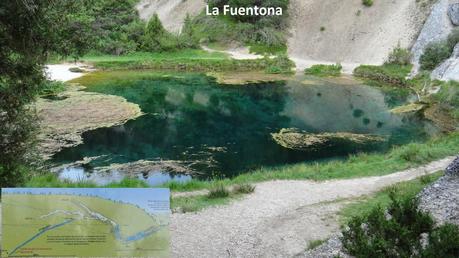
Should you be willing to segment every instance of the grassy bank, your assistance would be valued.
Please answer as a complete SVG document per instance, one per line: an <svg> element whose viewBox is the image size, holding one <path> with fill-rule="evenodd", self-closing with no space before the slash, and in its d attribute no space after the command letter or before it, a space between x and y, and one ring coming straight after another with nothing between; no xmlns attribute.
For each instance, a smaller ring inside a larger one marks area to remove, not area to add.
<svg viewBox="0 0 459 258"><path fill-rule="evenodd" d="M402 182L386 188L383 190L371 196L368 196L362 199L355 203L348 205L344 208L339 213L342 224L347 224L352 217L359 216L364 216L371 212L375 208L379 206L383 208L387 207L390 203L390 194L393 193L398 198L402 199L415 197L421 190L438 179L444 172L439 172L434 174L428 175L406 182Z"/></svg>
<svg viewBox="0 0 459 258"><path fill-rule="evenodd" d="M207 189L211 189L218 185L222 185L226 187L241 184L253 183L272 180L313 180L320 181L334 179L345 179L362 177L386 175L398 171L419 166L449 156L459 154L459 132L455 132L450 134L430 140L424 143L413 143L403 146L395 147L390 151L386 153L364 154L351 155L347 160L316 163L286 165L270 168L263 168L240 175L231 179L219 179L207 181L193 180L184 183L172 182L167 183L161 186L169 188L173 191L182 192ZM72 183L59 181L55 176L49 175L34 177L25 185L29 187L76 187ZM125 179L124 186L128 183L135 187L146 187L145 184L133 179ZM92 183L82 182L76 184L92 187ZM110 187L115 187L119 184L111 184Z"/></svg>
<svg viewBox="0 0 459 258"><path fill-rule="evenodd" d="M218 71L265 71L268 73L289 73L294 64L284 56L281 55L275 58L263 58L252 60L238 60L229 58L226 54L219 52L214 52L210 53L203 50L194 50L189 49L171 52L147 53L142 52L119 56L111 55L99 55L95 54L82 57L80 61L91 63L95 68L103 70L130 70L147 69L164 70L187 71L203 71L207 72Z"/></svg>
<svg viewBox="0 0 459 258"><path fill-rule="evenodd" d="M253 183L272 180L315 180L319 181L333 179L343 179L384 175L429 163L429 162L459 153L459 132L455 132L439 138L432 139L425 143L414 143L394 148L387 153L381 154L363 154L353 155L344 161L335 161L322 163L286 165L272 168L263 168L236 177L231 179L221 179L210 181L202 181L194 180L184 183L170 182L164 185L174 191L188 191L204 189L209 189L217 182L221 183L227 186L243 183Z"/></svg>

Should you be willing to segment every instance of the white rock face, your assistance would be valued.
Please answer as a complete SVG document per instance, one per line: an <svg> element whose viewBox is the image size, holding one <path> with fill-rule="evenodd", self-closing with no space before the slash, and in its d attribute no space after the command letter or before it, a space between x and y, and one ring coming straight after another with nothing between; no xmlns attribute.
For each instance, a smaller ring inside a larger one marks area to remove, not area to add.
<svg viewBox="0 0 459 258"><path fill-rule="evenodd" d="M166 30L176 33L180 32L183 25L184 20L187 14L194 16L200 13L205 7L205 0L142 0L137 4L136 9L138 10L140 18L144 20L148 20L156 13L158 15Z"/></svg>
<svg viewBox="0 0 459 258"><path fill-rule="evenodd" d="M446 39L454 27L448 15L448 8L450 4L451 0L439 0L433 7L430 15L425 23L423 28L417 40L413 46L411 51L413 56L412 61L414 65L413 71L413 75L418 73L420 67L419 60L423 53L425 48L431 43L440 41Z"/></svg>
<svg viewBox="0 0 459 258"><path fill-rule="evenodd" d="M435 79L445 81L454 80L459 81L459 44L457 44L454 49L452 56L441 64L432 72L431 77L433 79Z"/></svg>

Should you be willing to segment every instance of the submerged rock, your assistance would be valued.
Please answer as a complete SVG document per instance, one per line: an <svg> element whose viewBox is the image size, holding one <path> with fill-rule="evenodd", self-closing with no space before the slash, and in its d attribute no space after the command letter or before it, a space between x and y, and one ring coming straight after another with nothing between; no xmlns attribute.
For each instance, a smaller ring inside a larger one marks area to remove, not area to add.
<svg viewBox="0 0 459 258"><path fill-rule="evenodd" d="M228 73L224 72L210 72L205 75L212 77L216 79L217 83L221 84L236 85L243 85L270 82L282 81L288 79L289 77L285 75L279 74L268 74L264 72L260 71L252 71L248 72L232 72Z"/></svg>
<svg viewBox="0 0 459 258"><path fill-rule="evenodd" d="M124 174L131 176L141 173L160 172L167 172L171 174L196 174L197 172L193 171L186 163L182 161L170 160L162 160L154 161L142 160L133 162L120 164L116 163L109 166L104 167L100 167L95 170L98 172L102 172L117 171Z"/></svg>
<svg viewBox="0 0 459 258"><path fill-rule="evenodd" d="M390 110L391 113L396 114L403 114L412 113L416 113L426 108L426 105L421 103L413 103L411 104L403 105Z"/></svg>
<svg viewBox="0 0 459 258"><path fill-rule="evenodd" d="M343 144L350 144L361 145L384 142L386 138L382 136L365 134L357 134L344 132L315 134L303 131L293 128L289 128L287 129L282 129L277 133L272 133L273 139L280 145L286 148L296 150L309 150Z"/></svg>
<svg viewBox="0 0 459 258"><path fill-rule="evenodd" d="M82 139L81 134L86 131L92 130L103 127L109 127L122 124L131 119L139 117L142 113L140 108L137 104L131 103L122 97L91 92L80 91L81 87L70 87L68 90L60 94L54 99L39 99L35 104L40 122L41 131L39 135L39 144L40 152L45 159L49 159L50 156L65 147L71 147L82 143Z"/></svg>

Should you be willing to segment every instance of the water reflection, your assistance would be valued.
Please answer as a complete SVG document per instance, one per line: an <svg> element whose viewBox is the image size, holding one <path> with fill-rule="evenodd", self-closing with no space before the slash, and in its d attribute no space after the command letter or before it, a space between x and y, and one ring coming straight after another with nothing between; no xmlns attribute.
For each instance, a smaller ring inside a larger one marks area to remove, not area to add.
<svg viewBox="0 0 459 258"><path fill-rule="evenodd" d="M395 144L403 144L415 140L424 140L427 136L424 122L400 117L389 113L390 108L406 101L407 96L389 93L357 83L353 85L348 81L344 84L319 80L309 79L307 85L298 80L282 82L255 84L242 86L219 85L211 78L197 74L185 74L178 77L171 76L165 77L143 74L137 77L130 75L128 80L107 72L105 78L89 85L88 90L122 96L129 101L139 104L146 115L120 126L98 129L83 134L84 144L63 150L55 155L52 161L55 164L64 164L82 160L86 157L105 157L94 159L83 167L62 169L61 177L74 179L80 176L100 182L107 182L123 178L124 174L114 171L108 174L94 173L95 169L115 163L122 164L145 160L149 161L162 160L183 163L194 173L193 177L204 179L215 177L231 177L260 167L343 157L356 151L345 146L337 148L325 148L318 151L302 152L285 149L274 142L270 134L284 128L294 127L311 132L340 132L367 133L384 135L389 137L387 144L381 144L375 151L383 151ZM152 184L156 184L173 179L178 181L189 180L191 176L173 176L165 170L137 176Z"/></svg>

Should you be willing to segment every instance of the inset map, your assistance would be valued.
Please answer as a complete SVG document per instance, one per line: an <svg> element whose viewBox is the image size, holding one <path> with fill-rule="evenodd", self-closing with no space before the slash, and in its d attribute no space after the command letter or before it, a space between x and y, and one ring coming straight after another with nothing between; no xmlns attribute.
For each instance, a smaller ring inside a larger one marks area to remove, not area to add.
<svg viewBox="0 0 459 258"><path fill-rule="evenodd" d="M2 190L2 250L1 257L62 257L67 256L90 257L169 257L169 236L170 194L168 189L132 189L82 188L76 189L64 188L49 188L45 189L31 188L8 188Z"/></svg>

